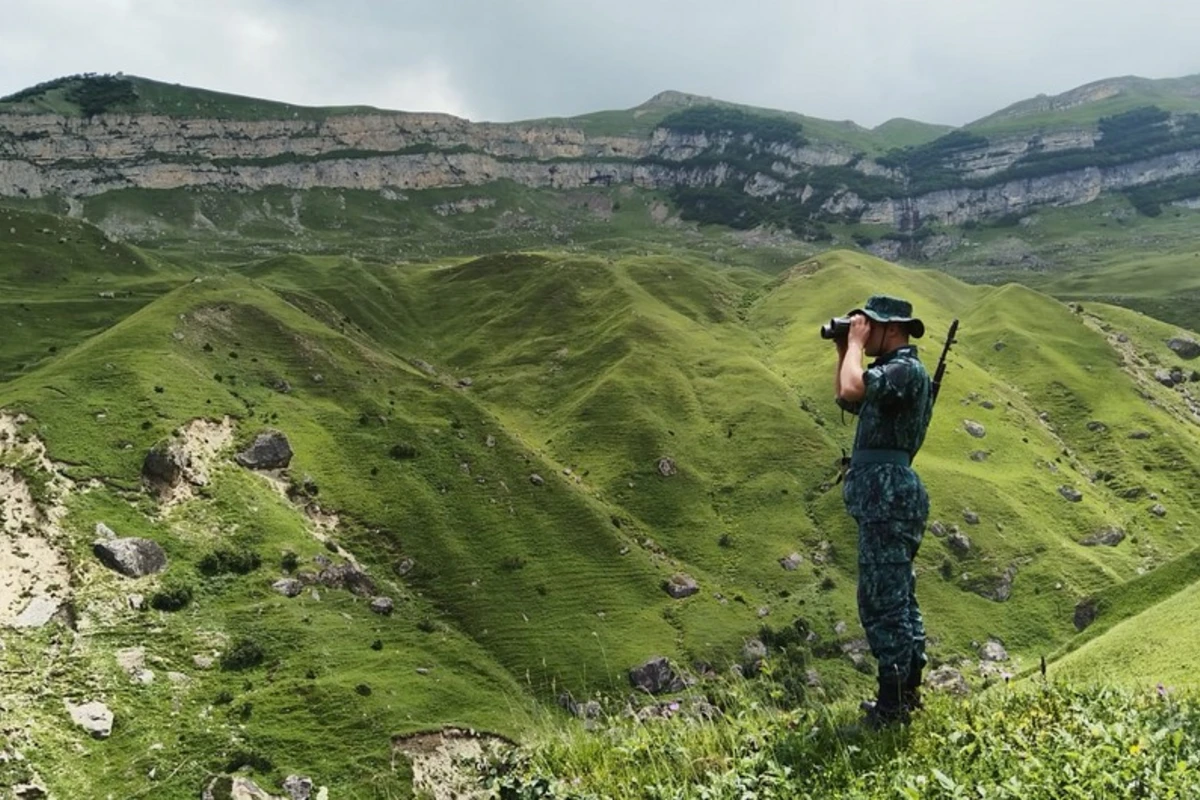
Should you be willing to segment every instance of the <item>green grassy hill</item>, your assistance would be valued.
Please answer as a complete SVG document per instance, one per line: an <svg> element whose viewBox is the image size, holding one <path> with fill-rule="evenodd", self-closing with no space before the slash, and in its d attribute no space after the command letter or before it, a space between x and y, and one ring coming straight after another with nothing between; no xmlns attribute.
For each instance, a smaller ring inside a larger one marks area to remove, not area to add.
<svg viewBox="0 0 1200 800"><path fill-rule="evenodd" d="M883 290L913 299L932 333L921 349L931 362L952 316L963 326L920 467L933 497L933 519L970 537L965 554L930 533L917 563L935 658L977 676L978 643L999 638L1021 668L1075 640L1075 604L1182 565L1200 509L1190 492L1200 465L1200 439L1184 392L1154 383L1154 369L1187 365L1164 344L1178 330L1129 312L1089 303L1082 312L1019 286L977 286L838 250L776 274L720 263L700 251L548 250L413 262L304 254L206 264L179 242L164 250L131 249L80 222L12 209L0 211L1 410L28 415L19 437L45 444L51 468L9 439L0 448L0 471L40 509L19 531L48 541L69 566L67 586L73 626L2 632L5 711L26 722L8 737L30 760L0 766L10 783L35 775L57 792L194 797L207 774L245 768L266 786L301 771L343 796L408 797L410 774L404 757L393 770L393 737L455 724L519 737L561 692L621 694L628 668L660 654L687 670L704 661L723 673L763 625L785 630L801 619L829 697L855 692L869 681L855 666L854 533L832 481L836 458L852 437L828 396L832 349L815 334L820 322ZM211 480L165 504L140 485L145 452L169 437L192 442L228 419L229 435L206 460ZM164 575L130 580L103 569L89 551L98 525L160 542L171 561ZM231 454L267 427L285 432L296 454L278 485L233 463ZM320 582L291 599L270 589L282 577L319 572L318 558L360 564L375 586L362 594ZM118 717L111 738L93 741L66 720L62 699L103 699ZM153 683L132 681L115 654L140 646ZM191 599L178 611L130 609L128 594ZM694 577L700 593L676 601L662 587L677 572ZM261 663L242 670L228 660L242 639L261 650ZM1095 626L1111 627L1138 608L1102 604ZM1117 547L1087 546L1081 540L1112 526L1125 533ZM372 595L393 597L397 610L383 617L367 609ZM778 561L796 551L804 561L789 572ZM982 440L966 433L967 419L986 426Z"/></svg>

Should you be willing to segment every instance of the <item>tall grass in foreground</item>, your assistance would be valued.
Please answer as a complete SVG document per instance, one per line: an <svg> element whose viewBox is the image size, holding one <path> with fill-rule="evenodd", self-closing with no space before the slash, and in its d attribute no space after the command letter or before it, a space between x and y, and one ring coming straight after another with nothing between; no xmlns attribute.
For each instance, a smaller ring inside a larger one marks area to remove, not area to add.
<svg viewBox="0 0 1200 800"><path fill-rule="evenodd" d="M484 767L486 785L502 800L534 798L703 798L910 798L1200 798L1200 707L1190 695L1177 696L1163 689L1147 692L1051 684L1000 686L969 700L933 696L910 728L876 733L857 729L852 706L779 708L770 690L744 681L661 707L652 716L627 710L593 723L549 721L528 746Z"/></svg>

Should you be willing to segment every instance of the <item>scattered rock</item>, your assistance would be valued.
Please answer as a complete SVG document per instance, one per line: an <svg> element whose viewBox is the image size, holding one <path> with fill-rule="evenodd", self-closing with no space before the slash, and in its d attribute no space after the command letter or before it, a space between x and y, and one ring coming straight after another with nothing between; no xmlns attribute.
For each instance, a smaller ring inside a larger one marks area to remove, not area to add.
<svg viewBox="0 0 1200 800"><path fill-rule="evenodd" d="M1112 547L1117 545L1125 538L1126 533L1123 529L1113 526L1107 526L1100 529L1081 540L1081 544L1085 546L1107 546Z"/></svg>
<svg viewBox="0 0 1200 800"><path fill-rule="evenodd" d="M415 565L414 559L410 558L404 558L394 566L393 570L398 577L404 577L414 569Z"/></svg>
<svg viewBox="0 0 1200 800"><path fill-rule="evenodd" d="M934 690L948 693L957 696L964 697L970 694L970 689L965 679L960 671L949 666L943 666L934 670L927 678L926 683Z"/></svg>
<svg viewBox="0 0 1200 800"><path fill-rule="evenodd" d="M485 442L486 447L491 448L495 448L497 441L493 435L487 435Z"/></svg>
<svg viewBox="0 0 1200 800"><path fill-rule="evenodd" d="M681 677L675 673L666 657L658 657L649 660L644 665L629 670L629 679L633 687L643 690L653 695L668 692L676 692L681 691L685 688L685 684Z"/></svg>
<svg viewBox="0 0 1200 800"><path fill-rule="evenodd" d="M663 457L658 460L657 467L660 474L664 477L670 477L677 474L677 467L676 462L671 458L667 457Z"/></svg>
<svg viewBox="0 0 1200 800"><path fill-rule="evenodd" d="M961 556L967 554L971 548L971 543L969 537L960 532L956 531L949 535L947 539L947 544L957 555Z"/></svg>
<svg viewBox="0 0 1200 800"><path fill-rule="evenodd" d="M76 705L67 700L63 702L73 722L84 729L95 738L107 738L111 733L114 717L111 711L102 703L94 701Z"/></svg>
<svg viewBox="0 0 1200 800"><path fill-rule="evenodd" d="M984 426L977 422L969 420L964 420L964 428L968 434L975 438L983 438L986 434L986 430Z"/></svg>
<svg viewBox="0 0 1200 800"><path fill-rule="evenodd" d="M980 518L977 513L969 509L964 509L963 513L964 521L970 525L978 525L980 522Z"/></svg>
<svg viewBox="0 0 1200 800"><path fill-rule="evenodd" d="M290 775L281 783L284 790L292 800L311 800L314 784L310 778L296 775Z"/></svg>
<svg viewBox="0 0 1200 800"><path fill-rule="evenodd" d="M946 536L947 532L945 525L941 521L935 520L929 526L930 533L935 536L941 538Z"/></svg>
<svg viewBox="0 0 1200 800"><path fill-rule="evenodd" d="M1180 357L1186 360L1190 360L1200 357L1200 343L1188 338L1173 338L1166 341L1166 346Z"/></svg>
<svg viewBox="0 0 1200 800"><path fill-rule="evenodd" d="M457 382L457 385L461 388L470 388L473 384L473 379L469 377L464 377Z"/></svg>
<svg viewBox="0 0 1200 800"><path fill-rule="evenodd" d="M129 609L135 611L143 611L146 607L146 603L145 596L138 593L127 595L126 601Z"/></svg>
<svg viewBox="0 0 1200 800"><path fill-rule="evenodd" d="M815 669L811 668L806 671L805 679L807 686L811 688L820 688L822 684L821 685L820 673Z"/></svg>
<svg viewBox="0 0 1200 800"><path fill-rule="evenodd" d="M1132 440L1145 440L1150 438L1151 436L1150 432L1142 430L1137 430L1139 431L1134 431L1129 434L1128 438Z"/></svg>
<svg viewBox="0 0 1200 800"><path fill-rule="evenodd" d="M275 795L271 795L260 788L250 779L243 777L234 777L222 775L213 778L206 784L201 796L202 800L286 800Z"/></svg>
<svg viewBox="0 0 1200 800"><path fill-rule="evenodd" d="M189 458L185 449L178 443L168 443L164 442L154 446L147 454L142 464L142 474L145 479L160 486L173 487L179 483L189 465Z"/></svg>
<svg viewBox="0 0 1200 800"><path fill-rule="evenodd" d="M1082 631L1092 624L1095 620L1099 612L1098 603L1095 598L1084 598L1077 603L1074 610L1073 622L1077 631Z"/></svg>
<svg viewBox="0 0 1200 800"><path fill-rule="evenodd" d="M1169 370L1160 368L1155 371L1154 376L1156 381L1165 386L1169 387L1173 387L1185 381L1185 377L1181 369L1175 368Z"/></svg>
<svg viewBox="0 0 1200 800"><path fill-rule="evenodd" d="M237 462L248 469L277 469L286 468L290 463L293 453L287 438L282 432L275 430L268 430L258 434L253 444L235 457Z"/></svg>
<svg viewBox="0 0 1200 800"><path fill-rule="evenodd" d="M797 569L803 561L803 557L798 553L794 552L784 558L779 559L779 562L782 568L787 571L793 571Z"/></svg>
<svg viewBox="0 0 1200 800"><path fill-rule="evenodd" d="M286 394L290 393L292 390L291 384L286 380L282 378L273 378L268 383L269 388L279 393Z"/></svg>
<svg viewBox="0 0 1200 800"><path fill-rule="evenodd" d="M214 664L214 658L202 655L194 655L192 660L195 667L202 670L207 670L212 668Z"/></svg>
<svg viewBox="0 0 1200 800"><path fill-rule="evenodd" d="M834 628L834 632L836 636L841 636L845 635L848 629L847 623L839 620L835 623Z"/></svg>
<svg viewBox="0 0 1200 800"><path fill-rule="evenodd" d="M356 595L366 597L375 595L375 585L370 576L354 565L349 563L326 564L315 577L316 582L329 588L340 589L347 589ZM303 581L312 580L311 573L303 573L298 577Z"/></svg>
<svg viewBox="0 0 1200 800"><path fill-rule="evenodd" d="M1150 513L1159 518L1165 517L1167 513L1167 509L1160 503L1156 503L1149 509Z"/></svg>
<svg viewBox="0 0 1200 800"><path fill-rule="evenodd" d="M545 479L540 475L535 473L530 475L530 482L534 485L539 487L545 485Z"/></svg>
<svg viewBox="0 0 1200 800"><path fill-rule="evenodd" d="M95 534L98 539L113 539L117 538L116 533L103 522L98 522L95 527Z"/></svg>
<svg viewBox="0 0 1200 800"><path fill-rule="evenodd" d="M990 451L976 450L971 452L969 456L970 460L977 462L983 462L987 460L990 454Z"/></svg>
<svg viewBox="0 0 1200 800"><path fill-rule="evenodd" d="M298 596L303 591L303 585L300 580L293 578L284 578L273 582L272 589L282 595L290 598Z"/></svg>
<svg viewBox="0 0 1200 800"><path fill-rule="evenodd" d="M436 369L428 363L420 359L414 358L409 361L414 367L427 374L433 376L437 375Z"/></svg>
<svg viewBox="0 0 1200 800"><path fill-rule="evenodd" d="M58 598L47 596L35 596L11 624L16 628L40 628L49 623L59 611L62 606L62 601Z"/></svg>
<svg viewBox="0 0 1200 800"><path fill-rule="evenodd" d="M1102 433L1107 432L1108 426L1100 421L1095 420L1088 422L1086 426L1087 430L1096 433Z"/></svg>
<svg viewBox="0 0 1200 800"><path fill-rule="evenodd" d="M993 344L993 349L997 352L1004 350L1007 345L1002 341L998 341Z"/></svg>
<svg viewBox="0 0 1200 800"><path fill-rule="evenodd" d="M370 604L370 610L377 614L386 616L392 614L394 610L394 602L391 598L381 596L373 599Z"/></svg>
<svg viewBox="0 0 1200 800"><path fill-rule="evenodd" d="M1007 661L1009 657L1002 643L994 639L989 639L980 649L980 658L985 661L998 662Z"/></svg>
<svg viewBox="0 0 1200 800"><path fill-rule="evenodd" d="M992 410L995 408L995 404L989 400L983 400L980 404L981 407L987 410Z"/></svg>
<svg viewBox="0 0 1200 800"><path fill-rule="evenodd" d="M96 541L93 545L93 553L107 567L125 576L134 578L162 572L167 567L167 555L159 544L151 540L139 538L124 538Z"/></svg>
<svg viewBox="0 0 1200 800"><path fill-rule="evenodd" d="M1059 487L1058 492L1062 497L1071 502L1080 502L1083 497L1082 493L1070 486L1063 485Z"/></svg>
<svg viewBox="0 0 1200 800"><path fill-rule="evenodd" d="M682 599L693 595L699 592L700 588L695 579L688 575L681 573L677 573L668 581L664 582L664 589L670 596L676 599Z"/></svg>
<svg viewBox="0 0 1200 800"><path fill-rule="evenodd" d="M49 798L49 794L45 788L36 783L25 783L17 784L13 787L14 798L17 800L43 800L43 798Z"/></svg>
<svg viewBox="0 0 1200 800"><path fill-rule="evenodd" d="M743 647L741 659L742 673L747 677L753 677L758 674L767 655L767 648L760 639L754 638L747 641Z"/></svg>

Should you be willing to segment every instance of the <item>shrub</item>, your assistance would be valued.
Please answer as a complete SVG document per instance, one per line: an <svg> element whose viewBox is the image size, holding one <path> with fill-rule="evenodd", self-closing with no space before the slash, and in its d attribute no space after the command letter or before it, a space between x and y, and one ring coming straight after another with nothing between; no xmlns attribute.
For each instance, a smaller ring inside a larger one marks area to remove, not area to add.
<svg viewBox="0 0 1200 800"><path fill-rule="evenodd" d="M165 586L150 597L150 606L158 611L173 612L181 610L189 604L194 596L191 586L184 584Z"/></svg>
<svg viewBox="0 0 1200 800"><path fill-rule="evenodd" d="M204 575L210 577L223 574L247 574L261 567L261 558L257 553L247 549L235 550L221 548L205 555L198 564L198 570Z"/></svg>
<svg viewBox="0 0 1200 800"><path fill-rule="evenodd" d="M265 660L265 654L261 645L253 639L248 637L243 637L235 642L233 646L221 656L220 663L222 669L228 671L235 671L253 668L260 665Z"/></svg>

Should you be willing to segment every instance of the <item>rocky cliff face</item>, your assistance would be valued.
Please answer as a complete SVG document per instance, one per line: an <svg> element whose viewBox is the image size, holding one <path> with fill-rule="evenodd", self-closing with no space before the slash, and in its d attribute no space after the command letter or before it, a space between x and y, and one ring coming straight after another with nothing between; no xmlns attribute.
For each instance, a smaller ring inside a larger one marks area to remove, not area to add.
<svg viewBox="0 0 1200 800"><path fill-rule="evenodd" d="M1088 203L1103 192L1200 174L1200 149L1183 150L1113 167L1088 167L1014 181L994 180L1032 154L1086 151L1096 146L1097 134L1086 130L986 141L948 155L938 167L959 178L961 186L909 193L905 168L862 157L836 146L774 141L755 142L751 136L657 128L648 136L589 136L579 129L554 125L479 124L439 114L376 114L332 116L322 120L256 120L183 119L153 114L103 114L87 119L45 114L0 114L0 195L37 198L52 195L84 197L119 189L207 188L224 191L250 191L268 188L311 189L413 190L481 185L505 179L528 187L570 189L594 185L626 184L652 189L730 186L758 200L795 202L822 219L852 219L904 228L924 219L953 224L1049 205ZM839 169L875 182L871 193L816 177Z"/></svg>

